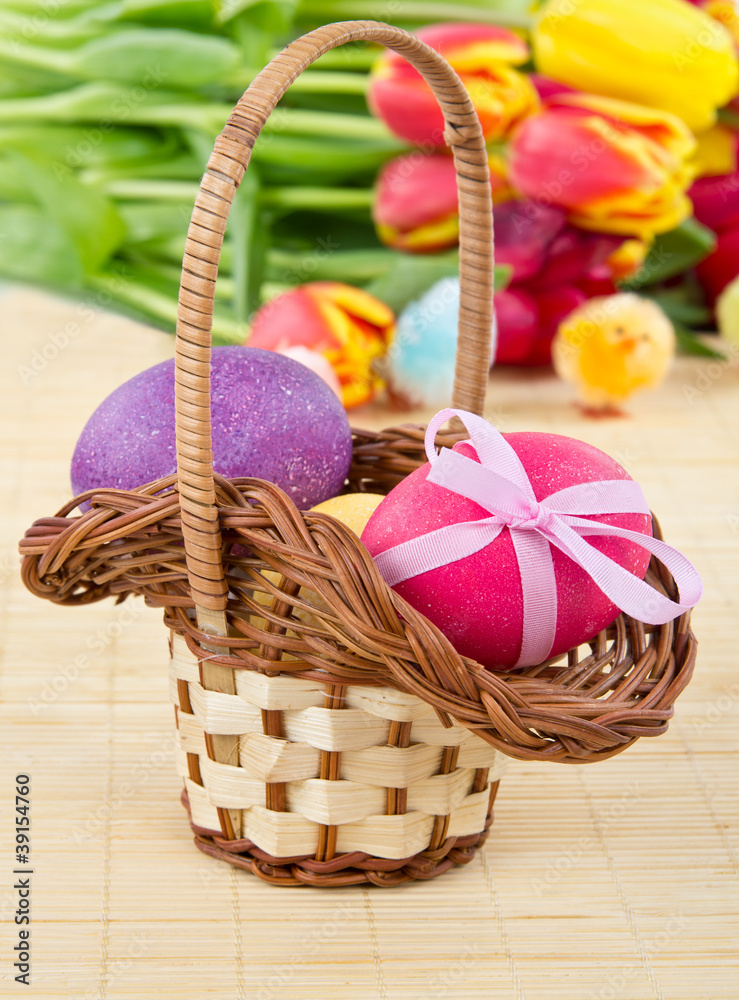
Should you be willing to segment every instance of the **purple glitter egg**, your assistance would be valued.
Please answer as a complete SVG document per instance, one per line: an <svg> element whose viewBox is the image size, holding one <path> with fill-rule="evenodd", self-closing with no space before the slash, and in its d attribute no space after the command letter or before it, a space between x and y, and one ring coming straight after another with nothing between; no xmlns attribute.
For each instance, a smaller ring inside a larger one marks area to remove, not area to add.
<svg viewBox="0 0 739 1000"><path fill-rule="evenodd" d="M278 484L300 509L306 509L341 492L351 461L351 432L344 408L327 384L307 367L275 352L233 345L212 349L211 403L214 470L226 478L257 477ZM77 443L72 461L71 478L75 495L98 486L129 490L176 472L174 389L174 359L148 368L119 387L100 404L87 423Z"/></svg>

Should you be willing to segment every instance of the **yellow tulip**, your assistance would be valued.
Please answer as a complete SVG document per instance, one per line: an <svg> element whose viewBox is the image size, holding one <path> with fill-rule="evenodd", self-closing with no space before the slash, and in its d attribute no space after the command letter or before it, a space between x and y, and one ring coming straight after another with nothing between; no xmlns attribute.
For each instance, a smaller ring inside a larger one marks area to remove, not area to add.
<svg viewBox="0 0 739 1000"><path fill-rule="evenodd" d="M733 173L737 168L737 135L733 130L721 125L716 125L697 137L697 146L691 162L695 177L712 176L718 176Z"/></svg>
<svg viewBox="0 0 739 1000"><path fill-rule="evenodd" d="M739 66L733 41L729 31L702 9L681 0L547 0L540 11L532 36L536 64L539 72L578 89L670 111L680 117L696 133L710 128L716 120L716 109L727 103L739 89Z"/></svg>

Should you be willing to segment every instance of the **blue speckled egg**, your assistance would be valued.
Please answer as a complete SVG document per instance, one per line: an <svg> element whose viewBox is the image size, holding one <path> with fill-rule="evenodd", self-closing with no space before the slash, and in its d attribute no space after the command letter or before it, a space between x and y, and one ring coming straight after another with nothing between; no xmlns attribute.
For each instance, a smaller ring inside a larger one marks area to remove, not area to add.
<svg viewBox="0 0 739 1000"><path fill-rule="evenodd" d="M351 458L351 433L345 410L337 397L320 377L300 363L274 352L241 346L213 348L211 385L214 470L228 479L245 476L267 479L281 487L299 508L306 509L337 494L345 481ZM174 359L147 369L119 387L100 404L87 423L77 443L70 471L75 494L97 487L131 489L176 472L174 389Z"/></svg>

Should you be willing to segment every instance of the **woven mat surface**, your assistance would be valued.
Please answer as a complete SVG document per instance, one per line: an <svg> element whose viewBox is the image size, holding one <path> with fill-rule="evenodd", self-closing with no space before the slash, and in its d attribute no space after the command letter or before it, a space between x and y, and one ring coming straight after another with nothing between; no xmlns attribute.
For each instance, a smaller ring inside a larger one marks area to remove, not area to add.
<svg viewBox="0 0 739 1000"><path fill-rule="evenodd" d="M22 588L17 571L16 541L35 518L51 514L69 497L69 464L76 437L95 406L124 379L172 354L173 338L115 316L28 291L7 290L0 301L2 340L2 547L0 551L4 660L0 676L0 993L38 998L202 1000L473 1000L735 1000L739 992L739 671L739 366L700 359L680 358L665 389L633 400L626 419L586 420L571 406L569 391L550 374L494 373L486 416L503 429L548 430L584 438L618 458L640 482L670 541L692 558L703 576L706 594L693 619L700 645L698 667L668 734L594 767L513 764L502 783L491 837L473 863L432 882L391 889L281 890L205 857L192 844L173 761L173 714L167 695L165 632L158 613L137 602L66 610L34 599ZM14 981L17 942L14 842L14 783L19 772L31 776L31 989ZM352 414L353 425L381 427L407 419L371 408Z"/></svg>

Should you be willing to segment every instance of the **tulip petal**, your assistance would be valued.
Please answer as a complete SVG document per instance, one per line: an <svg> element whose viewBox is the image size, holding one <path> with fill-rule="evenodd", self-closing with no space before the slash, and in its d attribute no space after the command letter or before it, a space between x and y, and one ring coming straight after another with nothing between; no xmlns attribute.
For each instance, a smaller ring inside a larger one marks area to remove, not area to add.
<svg viewBox="0 0 739 1000"><path fill-rule="evenodd" d="M704 11L681 0L586 0L566 5L560 0L547 0L540 10L532 36L536 64L539 72L581 90L639 103L675 113L695 132L709 128L716 121L716 109L729 102L739 86L739 65L730 32Z"/></svg>

